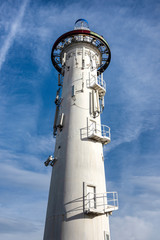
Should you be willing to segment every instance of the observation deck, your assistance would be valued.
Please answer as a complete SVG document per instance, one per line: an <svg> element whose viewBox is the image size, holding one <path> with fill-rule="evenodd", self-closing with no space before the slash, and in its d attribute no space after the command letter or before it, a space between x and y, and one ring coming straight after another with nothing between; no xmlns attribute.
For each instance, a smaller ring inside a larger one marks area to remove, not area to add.
<svg viewBox="0 0 160 240"><path fill-rule="evenodd" d="M88 138L93 139L104 144L106 144L110 143L111 139L110 129L109 127L105 125L101 125L101 126L97 124L94 122L89 126L87 128L87 134Z"/></svg>
<svg viewBox="0 0 160 240"><path fill-rule="evenodd" d="M94 88L92 89L98 90L99 94L101 97L105 95L106 91L106 83L103 79L103 75L101 72L101 74L96 77L97 76L91 76L88 81L87 83L89 87Z"/></svg>
<svg viewBox="0 0 160 240"><path fill-rule="evenodd" d="M84 212L87 214L99 215L106 214L112 214L113 211L118 210L118 196L117 192L112 192L98 193L98 194L90 192L85 196L84 201Z"/></svg>
<svg viewBox="0 0 160 240"><path fill-rule="evenodd" d="M73 43L75 43L82 42L87 43L98 49L101 54L101 62L99 67L97 70L101 73L105 71L109 64L111 59L111 54L109 46L106 40L100 35L94 32L90 31L87 20L82 19L80 19L76 21L74 30L66 33L59 37L54 44L52 48L51 55L51 59L53 64L57 71L63 75L64 74L63 69L63 63L61 54L65 48Z"/></svg>

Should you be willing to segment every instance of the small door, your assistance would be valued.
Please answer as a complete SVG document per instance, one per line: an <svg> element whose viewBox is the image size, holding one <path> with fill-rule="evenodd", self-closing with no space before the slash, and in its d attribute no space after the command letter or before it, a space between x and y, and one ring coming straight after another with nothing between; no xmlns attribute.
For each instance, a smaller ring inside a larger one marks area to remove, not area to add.
<svg viewBox="0 0 160 240"><path fill-rule="evenodd" d="M87 186L87 208L89 209L93 209L94 208L95 210L96 206L96 190L95 186Z"/></svg>
<svg viewBox="0 0 160 240"><path fill-rule="evenodd" d="M99 115L100 111L99 96L98 90L92 90L91 106L91 112L92 112L94 117L100 116Z"/></svg>
<svg viewBox="0 0 160 240"><path fill-rule="evenodd" d="M90 136L91 135L95 135L96 133L96 122L92 120L90 120L89 124L88 135Z"/></svg>
<svg viewBox="0 0 160 240"><path fill-rule="evenodd" d="M75 87L76 89L75 88L76 92L82 92L83 88L82 81L82 79L80 79L76 81Z"/></svg>

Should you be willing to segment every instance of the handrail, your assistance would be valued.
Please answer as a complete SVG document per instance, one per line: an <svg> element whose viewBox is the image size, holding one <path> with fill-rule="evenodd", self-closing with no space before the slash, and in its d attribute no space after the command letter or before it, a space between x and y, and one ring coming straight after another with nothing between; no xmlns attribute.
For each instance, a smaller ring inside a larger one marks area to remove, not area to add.
<svg viewBox="0 0 160 240"><path fill-rule="evenodd" d="M106 83L103 79L103 75L102 74L96 77L97 76L93 75L92 76L89 80L89 85L92 86L95 84L97 84L101 87L104 88L105 92L106 90Z"/></svg>
<svg viewBox="0 0 160 240"><path fill-rule="evenodd" d="M102 73L101 75L97 76L97 83L106 90L106 83L103 79Z"/></svg>
<svg viewBox="0 0 160 240"><path fill-rule="evenodd" d="M91 192L90 192L84 197L86 197L86 200L85 204L86 206L89 205L89 209L96 209L100 211L104 211L104 213L107 209L111 208L114 208L114 210L118 209L118 196L117 192L112 192L98 193L98 194ZM91 201L93 201L94 199L95 203L93 205L93 202L91 207ZM109 198L108 195L111 195ZM87 199L88 198L89 196L89 199ZM100 201L101 200L103 201ZM100 208L101 207L103 208Z"/></svg>
<svg viewBox="0 0 160 240"><path fill-rule="evenodd" d="M89 78L89 85L92 86L96 81L96 77L97 76L93 75Z"/></svg>
<svg viewBox="0 0 160 240"><path fill-rule="evenodd" d="M111 135L110 132L110 128L108 126L104 125L100 125L93 123L89 126L88 127L88 135L94 134L98 134L102 136L103 137L109 137L110 139Z"/></svg>

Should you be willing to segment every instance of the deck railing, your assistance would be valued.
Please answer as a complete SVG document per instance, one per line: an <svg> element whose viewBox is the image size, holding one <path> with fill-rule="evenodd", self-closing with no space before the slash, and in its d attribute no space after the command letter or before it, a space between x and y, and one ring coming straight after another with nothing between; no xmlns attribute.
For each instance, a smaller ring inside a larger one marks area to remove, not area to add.
<svg viewBox="0 0 160 240"><path fill-rule="evenodd" d="M89 213L89 212L102 213L113 211L118 209L118 196L117 192L112 192L98 193L98 194L90 192L90 193L87 194L85 198L85 211Z"/></svg>
<svg viewBox="0 0 160 240"><path fill-rule="evenodd" d="M104 125L99 125L93 122L88 128L88 137L93 135L97 135L99 136L111 138L110 129L108 126Z"/></svg>
<svg viewBox="0 0 160 240"><path fill-rule="evenodd" d="M94 77L94 75L90 77L89 82L89 86L94 88L95 87L96 89L96 86L99 86L99 88L103 88L106 92L106 83L103 79L103 75L102 74L96 77L95 75Z"/></svg>

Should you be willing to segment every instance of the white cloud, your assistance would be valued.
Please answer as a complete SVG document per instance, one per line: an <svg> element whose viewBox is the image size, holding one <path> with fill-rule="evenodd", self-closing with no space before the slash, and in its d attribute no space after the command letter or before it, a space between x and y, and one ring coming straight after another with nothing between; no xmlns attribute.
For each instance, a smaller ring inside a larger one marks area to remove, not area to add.
<svg viewBox="0 0 160 240"><path fill-rule="evenodd" d="M53 155L55 142L55 138L53 138L52 133L51 134L43 136L33 136L30 134L28 134L27 139L28 137L28 142L27 146L28 150L30 153L38 154L47 153L48 151L48 155ZM47 155L46 157L48 157Z"/></svg>
<svg viewBox="0 0 160 240"><path fill-rule="evenodd" d="M12 184L12 187L21 187L19 186L26 188L40 190L46 190L46 189L49 184L50 174L48 174L48 170L46 174L44 174L27 170L25 170L12 166L10 161L5 161L5 164L1 163L0 165L0 169L1 175L0 174L1 184L4 185L4 186Z"/></svg>
<svg viewBox="0 0 160 240"><path fill-rule="evenodd" d="M1 71L2 66L5 61L7 54L14 41L16 35L23 19L23 18L25 11L28 0L24 0L24 2L23 2L18 15L15 20L12 24L11 29L7 37L4 41L4 44L2 46L0 50L0 71Z"/></svg>
<svg viewBox="0 0 160 240"><path fill-rule="evenodd" d="M111 129L112 143L105 147L105 152L112 150L123 143L128 143L138 139L141 134L157 127L159 116L158 112L160 103L159 98L160 91L159 72L159 54L157 50L160 46L159 40L160 36L159 31L159 22L154 23L143 16L139 15L134 17L128 14L129 8L125 11L119 12L116 17L111 20L114 27L109 31L109 35L111 43L112 60L110 65L111 71L108 76L112 78L108 80L108 89L110 98L105 97L110 103L106 102L110 108L110 112L107 113L115 116L117 121L117 126L115 123L115 119L113 119L115 129ZM113 113L117 110L117 115ZM106 79L107 77L107 72L109 68L106 72Z"/></svg>
<svg viewBox="0 0 160 240"><path fill-rule="evenodd" d="M26 221L22 218L23 219L20 219L16 220L18 219L8 218L2 218L1 216L0 221L0 232L3 233L7 233L7 234L15 232L24 232L22 233L35 232L37 229L39 227L34 224L36 223L33 223Z"/></svg>
<svg viewBox="0 0 160 240"><path fill-rule="evenodd" d="M114 239L125 240L141 240L152 239L153 235L153 226L150 220L151 219L144 219L136 217L124 216L126 217L114 217L113 221L112 219L113 224L111 224L112 228L111 229L112 238Z"/></svg>
<svg viewBox="0 0 160 240"><path fill-rule="evenodd" d="M117 190L118 190L119 200L119 210L113 213L113 217L110 217L111 227L111 234L114 239L126 240L131 239L135 240L152 239L152 238L158 240L157 236L159 236L159 232L160 210L159 211L160 202L159 198L160 192L159 188L160 180L159 176L149 175L150 176L144 175L143 177L143 170L139 176L132 175L127 165L125 165L125 171L120 172L122 175L120 183L113 182L109 182L109 186L110 190L115 190L117 185L119 186ZM136 172L137 165L132 167L133 173Z"/></svg>
<svg viewBox="0 0 160 240"><path fill-rule="evenodd" d="M26 233L27 232L18 231L20 232L4 233L1 234L1 238L7 240L22 240L20 239L26 240L30 239L31 240L42 240L43 238L43 226L38 226L37 230L33 231L29 231ZM25 226L24 224L23 227ZM31 229L33 230L33 228Z"/></svg>
<svg viewBox="0 0 160 240"><path fill-rule="evenodd" d="M104 146L104 152L106 153L112 150L118 146L124 143L128 143L133 141L137 139L143 131L142 125L137 125L135 129L131 128L134 126L130 125L127 129L126 123L125 125L125 129L124 129L120 131L120 128L116 133L116 139L111 141L112 142L108 145Z"/></svg>
<svg viewBox="0 0 160 240"><path fill-rule="evenodd" d="M160 177L158 176L135 176L131 178L131 183L135 185L134 186L135 188L139 187L139 188L143 189L144 193L145 192L147 191L149 195L158 194L159 196L160 192Z"/></svg>

